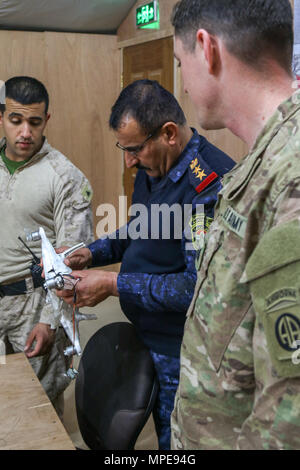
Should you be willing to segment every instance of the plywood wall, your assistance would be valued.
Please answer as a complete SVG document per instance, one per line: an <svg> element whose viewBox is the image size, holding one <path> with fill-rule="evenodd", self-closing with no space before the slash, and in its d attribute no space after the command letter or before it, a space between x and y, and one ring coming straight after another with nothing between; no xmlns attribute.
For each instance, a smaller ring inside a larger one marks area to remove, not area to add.
<svg viewBox="0 0 300 470"><path fill-rule="evenodd" d="M51 117L47 127L46 134L51 144L62 152L86 174L92 184L94 192L93 206L95 214L98 205L105 203L117 205L119 195L123 194L122 181L123 164L115 145L115 138L107 127L111 107L120 92L120 53L116 46L116 36L75 34L46 32L44 33L30 32L0 31L0 79L5 80L15 75L28 75L36 77L46 85L50 96L50 109Z"/></svg>
<svg viewBox="0 0 300 470"><path fill-rule="evenodd" d="M150 30L137 30L135 26L135 10L137 6L144 3L143 0L138 0L121 26L118 31L118 44L121 49L125 47L130 46L173 35L173 29L170 22L170 17L174 6L178 0L160 0L159 4L160 10L160 30L156 31ZM174 94L178 100L184 111L190 125L196 128L203 135L209 139L212 143L220 148L231 156L237 161L241 159L247 152L247 147L242 141L227 130L209 131L205 131L199 126L194 108L189 96L184 93L181 80L180 74L177 68L173 67L176 70L174 84L175 82Z"/></svg>

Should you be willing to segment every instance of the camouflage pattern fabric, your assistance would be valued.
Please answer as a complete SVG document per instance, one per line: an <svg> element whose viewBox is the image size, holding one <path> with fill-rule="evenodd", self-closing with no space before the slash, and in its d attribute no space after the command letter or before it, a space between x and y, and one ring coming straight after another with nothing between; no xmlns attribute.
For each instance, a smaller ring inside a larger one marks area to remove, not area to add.
<svg viewBox="0 0 300 470"><path fill-rule="evenodd" d="M0 220L4 223L0 224L0 236L2 251L0 261L0 283L10 283L23 278L29 274L29 268L31 257L26 249L18 239L19 235L25 240L26 231L38 230L39 226L43 227L50 242L55 246L60 246L77 243L83 241L87 243L94 241L91 204L92 194L92 189L89 182L82 172L77 168L61 153L55 149L45 140L41 150L11 176L2 159L0 157ZM29 246L39 257L41 254L41 242L29 242ZM0 150L5 144L5 138L0 141Z"/></svg>
<svg viewBox="0 0 300 470"><path fill-rule="evenodd" d="M28 277L26 280L27 286L27 293L23 295L13 296L6 296L0 300L0 341L4 343L6 348L6 353L16 353L23 352L27 338L35 325L39 322L41 312L48 307L45 303L45 293L42 288L34 289L32 279ZM28 359L30 364L41 383L50 400L55 404L55 400L61 395L70 382L70 379L65 375L70 363L70 359L63 355L63 351L70 343L65 334L63 328L58 328L56 334L55 342L50 352L45 355ZM7 313L4 316L3 312Z"/></svg>
<svg viewBox="0 0 300 470"><path fill-rule="evenodd" d="M188 312L181 352L181 372L172 419L172 449L300 449L300 361L294 359L300 344L300 109L298 91L280 106L260 134L251 152L224 179L215 212L215 219L210 228L200 260L194 297Z"/></svg>
<svg viewBox="0 0 300 470"><path fill-rule="evenodd" d="M50 146L46 139L41 150L11 176L2 159L0 158L0 232L1 247L0 270L0 284L9 284L25 278L27 286L27 294L0 298L0 339L10 342L14 351L22 351L30 331L39 322L57 326L51 306L45 303L45 294L41 288L33 290L29 269L31 262L31 255L18 239L19 235L25 240L26 231L36 231L41 225L45 230L46 234L53 246L72 245L82 241L89 243L94 240L91 204L92 190L89 182L80 170L73 165L65 156ZM54 400L66 387L69 382L63 375L66 370L66 360L61 352L64 341L59 328L57 342L49 355L30 360L50 399ZM37 257L41 257L41 241L27 243ZM0 150L5 144L5 138L0 141ZM71 308L62 302L62 308Z"/></svg>

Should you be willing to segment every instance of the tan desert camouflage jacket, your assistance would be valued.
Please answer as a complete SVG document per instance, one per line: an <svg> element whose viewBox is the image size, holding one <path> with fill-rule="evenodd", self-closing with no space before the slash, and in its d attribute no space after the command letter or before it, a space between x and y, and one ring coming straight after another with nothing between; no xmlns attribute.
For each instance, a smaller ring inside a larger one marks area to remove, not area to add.
<svg viewBox="0 0 300 470"><path fill-rule="evenodd" d="M27 232L36 231L41 225L45 230L46 234L53 246L73 245L82 241L89 243L93 240L93 228L91 204L92 190L89 182L80 170L76 167L61 153L55 149L45 140L40 152L32 157L28 162L18 169L11 175L0 157L0 244L1 248L0 265L0 283L9 283L22 279L29 274L29 267L31 263L31 255L18 239L19 235L25 241ZM40 257L41 253L41 245L39 241L28 243L29 247ZM3 138L0 142L0 149L6 144Z"/></svg>

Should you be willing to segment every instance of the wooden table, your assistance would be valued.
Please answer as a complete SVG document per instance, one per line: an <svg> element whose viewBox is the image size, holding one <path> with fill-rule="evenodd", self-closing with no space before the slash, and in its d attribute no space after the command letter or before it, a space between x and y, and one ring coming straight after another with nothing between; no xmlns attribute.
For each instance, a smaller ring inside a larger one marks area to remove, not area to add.
<svg viewBox="0 0 300 470"><path fill-rule="evenodd" d="M35 374L24 353L0 356L0 450L75 450L74 446Z"/></svg>

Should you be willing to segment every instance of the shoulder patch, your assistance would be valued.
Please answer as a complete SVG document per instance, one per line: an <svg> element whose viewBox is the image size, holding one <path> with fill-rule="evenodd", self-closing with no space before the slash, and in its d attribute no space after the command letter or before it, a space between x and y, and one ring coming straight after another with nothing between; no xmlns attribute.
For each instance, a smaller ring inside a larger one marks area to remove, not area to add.
<svg viewBox="0 0 300 470"><path fill-rule="evenodd" d="M93 194L93 192L91 186L87 183L83 185L81 189L81 193L83 197L86 202L91 202Z"/></svg>
<svg viewBox="0 0 300 470"><path fill-rule="evenodd" d="M300 322L298 317L290 313L283 313L277 320L275 326L275 332L278 343L281 348L287 351L294 351L294 343L300 339Z"/></svg>
<svg viewBox="0 0 300 470"><path fill-rule="evenodd" d="M218 178L217 173L213 171L199 158L195 158L190 164L189 169L189 175L191 184L195 188L198 193L200 193L213 181Z"/></svg>
<svg viewBox="0 0 300 470"><path fill-rule="evenodd" d="M211 224L213 220L212 218L206 216L205 213L200 213L198 214L193 214L189 222L189 227L190 225L193 246L196 251L200 251L204 246L204 239L208 230L209 230Z"/></svg>
<svg viewBox="0 0 300 470"><path fill-rule="evenodd" d="M268 312L278 310L284 305L289 305L294 304L299 301L298 300L298 294L296 289L287 287L288 288L282 288L270 294L265 300L266 305L265 306L265 310Z"/></svg>

